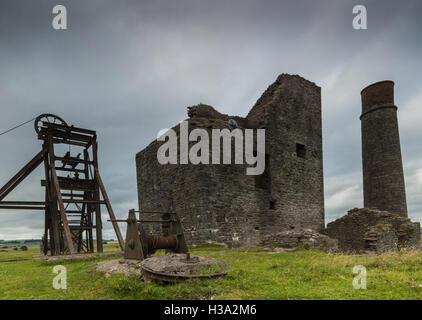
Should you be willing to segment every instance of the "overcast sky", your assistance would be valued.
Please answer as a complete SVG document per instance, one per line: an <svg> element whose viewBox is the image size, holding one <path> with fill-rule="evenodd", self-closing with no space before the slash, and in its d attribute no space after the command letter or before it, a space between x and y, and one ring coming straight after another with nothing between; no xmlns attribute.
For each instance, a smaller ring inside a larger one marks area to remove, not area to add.
<svg viewBox="0 0 422 320"><path fill-rule="evenodd" d="M357 1L271 0L191 0L109 1L79 0L65 1L1 0L0 8L0 132L46 112L57 114L71 124L96 130L99 141L100 172L117 216L125 219L129 208L138 208L136 183L135 154L155 139L158 131L186 118L186 107L200 102L212 105L222 113L245 116L258 98L280 73L298 74L322 87L322 97L326 223L343 216L349 208L363 207L360 131L360 89L376 81L390 79L394 81L401 140L409 215L412 220L422 221L422 149L420 143L422 128L421 54L422 4L420 0L389 1L385 0ZM40 150L41 143L37 140L33 126L29 124L0 137L0 186L4 183ZM5 212L0 212L0 239L41 238L44 220L42 212ZM43 173L42 168L35 172L5 200L43 200L40 182ZM58 4L66 5L68 17L68 30L53 30L51 23L53 18L52 7ZM354 30L352 7L357 4L364 4L368 11L368 30ZM104 238L115 238L110 224L104 221Z"/></svg>

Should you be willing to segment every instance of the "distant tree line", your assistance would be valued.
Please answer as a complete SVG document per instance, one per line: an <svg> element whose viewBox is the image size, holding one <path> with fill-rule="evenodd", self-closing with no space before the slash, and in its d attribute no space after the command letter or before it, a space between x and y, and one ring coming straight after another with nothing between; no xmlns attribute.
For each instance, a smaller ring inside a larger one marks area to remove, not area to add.
<svg viewBox="0 0 422 320"><path fill-rule="evenodd" d="M42 241L39 239L34 239L30 240L26 240L22 243L28 244L26 243L39 243Z"/></svg>

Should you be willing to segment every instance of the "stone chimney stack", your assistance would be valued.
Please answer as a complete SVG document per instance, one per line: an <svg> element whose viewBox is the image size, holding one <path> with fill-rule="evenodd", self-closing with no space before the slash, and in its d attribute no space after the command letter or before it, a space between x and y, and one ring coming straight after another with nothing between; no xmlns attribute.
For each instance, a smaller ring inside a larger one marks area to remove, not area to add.
<svg viewBox="0 0 422 320"><path fill-rule="evenodd" d="M375 208L392 212L397 213L403 216L407 217L407 208L403 170L399 134L397 116L397 108L394 104L394 81L381 81L368 86L361 91L362 105L361 125L362 141L363 180L364 200L364 206L368 208Z"/></svg>

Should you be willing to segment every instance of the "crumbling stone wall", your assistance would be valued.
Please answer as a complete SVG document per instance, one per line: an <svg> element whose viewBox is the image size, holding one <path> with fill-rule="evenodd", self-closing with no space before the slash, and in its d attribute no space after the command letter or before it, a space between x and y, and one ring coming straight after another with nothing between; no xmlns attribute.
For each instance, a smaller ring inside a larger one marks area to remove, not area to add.
<svg viewBox="0 0 422 320"><path fill-rule="evenodd" d="M265 235L263 236L262 243L264 245L274 246L283 245L283 247L296 247L300 245L316 248L324 249L331 252L336 252L338 249L338 241L329 237L328 236L314 231L310 229L306 229L304 230L294 230L282 231L277 233Z"/></svg>
<svg viewBox="0 0 422 320"><path fill-rule="evenodd" d="M379 252L395 250L405 248L416 249L420 248L420 224L417 222L412 222L407 218L395 213L368 208L358 209L356 208L349 211L346 215L327 225L327 235L338 240L339 250L347 252L357 252L367 250L373 250Z"/></svg>
<svg viewBox="0 0 422 320"><path fill-rule="evenodd" d="M181 218L188 244L196 244L211 242L232 246L251 246L261 244L265 236L288 230L310 229L320 233L324 227L324 210L322 156L321 92L318 86L296 75L282 74L264 93L246 117L223 115L210 106L202 104L188 108L188 118L189 130L202 127L210 132L214 128L232 128L231 120L235 120L238 128L242 130L249 128L266 128L266 171L260 176L246 175L247 165L237 164L204 165L178 164L160 165L157 160L157 151L162 142L154 141L147 147L136 155L139 206L141 210L164 211L176 211ZM179 125L173 128L179 134Z"/></svg>
<svg viewBox="0 0 422 320"><path fill-rule="evenodd" d="M393 228L391 224L385 223L380 223L376 225L369 227L367 232L365 233L364 238L366 245L366 249L380 253L390 251L398 251L398 237Z"/></svg>

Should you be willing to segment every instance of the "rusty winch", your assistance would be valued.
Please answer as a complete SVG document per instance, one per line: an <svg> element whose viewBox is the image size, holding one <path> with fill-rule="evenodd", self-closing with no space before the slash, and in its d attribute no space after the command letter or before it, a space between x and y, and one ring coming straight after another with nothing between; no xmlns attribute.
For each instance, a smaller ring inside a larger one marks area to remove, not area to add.
<svg viewBox="0 0 422 320"><path fill-rule="evenodd" d="M141 211L137 211L130 209L127 220L111 220L118 222L127 222L127 227L125 245L124 258L127 259L143 260L155 252L160 249L164 249L169 252L178 253L188 253L188 248L185 240L181 223L177 214L173 212ZM163 229L166 235L162 236L151 235L147 234L143 226L144 223L159 223L163 224ZM140 220L141 214L154 214L161 215L161 219L155 220ZM135 213L139 213L139 218L138 220Z"/></svg>

